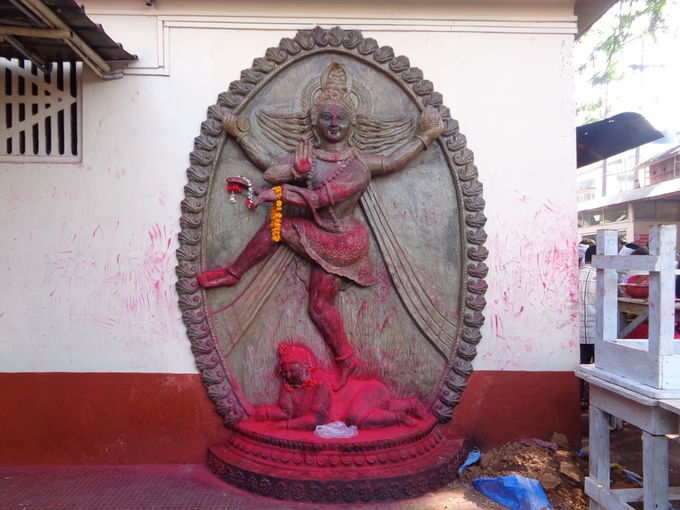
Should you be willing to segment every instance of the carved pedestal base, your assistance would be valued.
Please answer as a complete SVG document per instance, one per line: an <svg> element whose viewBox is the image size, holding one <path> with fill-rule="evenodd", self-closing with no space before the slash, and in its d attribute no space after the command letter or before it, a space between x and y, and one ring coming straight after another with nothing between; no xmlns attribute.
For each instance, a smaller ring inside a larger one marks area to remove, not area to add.
<svg viewBox="0 0 680 510"><path fill-rule="evenodd" d="M358 436L350 439L320 439L310 432L266 430L272 423L243 423L233 434L228 444L209 448L208 464L215 473L228 483L257 494L280 499L324 503L345 503L383 501L414 497L436 489L453 480L469 448L463 439L452 440L445 438L433 420L424 420L416 427L393 426L377 430L361 430Z"/></svg>

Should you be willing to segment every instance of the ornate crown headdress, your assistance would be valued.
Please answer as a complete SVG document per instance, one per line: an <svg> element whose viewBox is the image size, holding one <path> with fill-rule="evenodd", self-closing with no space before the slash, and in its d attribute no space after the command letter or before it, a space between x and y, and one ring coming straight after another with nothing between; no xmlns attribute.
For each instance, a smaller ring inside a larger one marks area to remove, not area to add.
<svg viewBox="0 0 680 510"><path fill-rule="evenodd" d="M356 108L351 96L351 79L348 72L342 64L338 62L332 62L321 75L320 82L320 90L313 103L312 108L312 114L315 115L322 106L328 104L337 104L343 106L354 116Z"/></svg>
<svg viewBox="0 0 680 510"><path fill-rule="evenodd" d="M352 126L348 140L351 145L369 153L378 153L389 152L412 138L415 128L415 120L409 116L385 119L370 115L372 101L370 92L359 81L354 85L352 75L342 62L332 61L319 76L310 76L301 93L301 110L290 112L288 103L274 110L261 110L256 113L259 127L270 142L286 152L293 152L302 140L313 138L319 114L324 105L337 104L346 109L350 114Z"/></svg>

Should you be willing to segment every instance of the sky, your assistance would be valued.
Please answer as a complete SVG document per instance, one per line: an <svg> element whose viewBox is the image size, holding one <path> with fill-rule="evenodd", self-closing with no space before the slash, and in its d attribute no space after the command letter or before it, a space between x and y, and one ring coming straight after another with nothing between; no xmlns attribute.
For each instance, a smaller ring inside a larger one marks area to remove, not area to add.
<svg viewBox="0 0 680 510"><path fill-rule="evenodd" d="M589 80L593 73L592 67L582 72L576 72L576 101L578 105L593 103L600 98L606 98L608 106L607 117L627 111L642 113L659 131L674 133L680 131L680 0L669 0L665 11L666 29L657 32L655 41L652 37L637 37L624 48L618 58L618 69L622 76L621 80L610 83L607 91L605 85L593 86ZM617 3L576 43L574 53L574 62L576 68L589 61L591 55L596 44L603 39L602 35L612 27L616 19L615 13L619 8ZM588 121L584 114L579 113L577 123L582 124ZM676 140L668 140L674 143L680 143ZM641 64L645 67L640 71Z"/></svg>

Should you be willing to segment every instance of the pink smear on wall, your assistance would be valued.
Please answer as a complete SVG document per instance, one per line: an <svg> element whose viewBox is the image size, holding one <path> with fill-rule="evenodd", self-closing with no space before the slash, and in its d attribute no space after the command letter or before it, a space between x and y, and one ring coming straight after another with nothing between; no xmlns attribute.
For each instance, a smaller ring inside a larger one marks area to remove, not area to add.
<svg viewBox="0 0 680 510"><path fill-rule="evenodd" d="M105 225L95 225L91 231L91 235L78 238L75 233L65 232L65 247L46 258L46 285L50 291L49 296L59 297L59 304L68 309L68 320L88 321L107 330L117 330L116 334L127 342L134 336L151 341L155 337L164 340L175 331L179 315L174 287L175 245L176 231L160 224L154 224L145 229L129 233L127 239L119 229L119 221L112 230Z"/></svg>
<svg viewBox="0 0 680 510"><path fill-rule="evenodd" d="M141 239L136 239L134 244L137 248L136 253L116 253L115 258L115 267L109 266L111 270L106 279L106 285L115 293L120 295L126 311L132 313L150 311L160 306L166 308L176 309L176 296L172 288L174 281L174 258L173 241L175 233L170 231L167 227L155 224L145 232L146 243Z"/></svg>
<svg viewBox="0 0 680 510"><path fill-rule="evenodd" d="M489 220L494 226L495 233L489 237L488 243L490 254L488 325L493 345L485 344L482 359L491 362L503 369L527 368L530 352L540 360L552 355L573 356L574 346L578 274L577 269L575 212L568 208L548 200L539 201L518 193L515 215L499 215Z"/></svg>

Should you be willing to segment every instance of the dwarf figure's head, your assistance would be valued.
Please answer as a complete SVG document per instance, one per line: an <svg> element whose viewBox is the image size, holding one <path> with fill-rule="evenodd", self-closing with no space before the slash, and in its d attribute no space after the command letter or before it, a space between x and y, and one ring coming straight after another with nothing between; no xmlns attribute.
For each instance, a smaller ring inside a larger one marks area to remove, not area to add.
<svg viewBox="0 0 680 510"><path fill-rule="evenodd" d="M282 377L285 387L291 390L304 387L310 387L316 385L315 373L318 369L318 362L310 349L303 344L290 342L280 343L278 349L278 374Z"/></svg>

